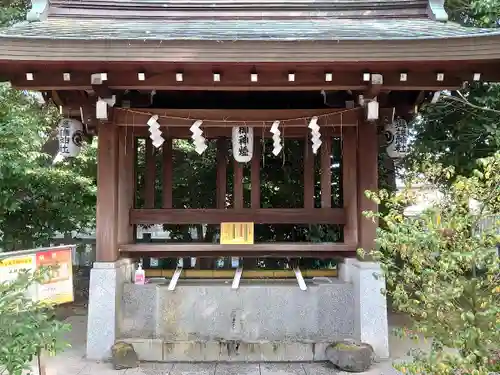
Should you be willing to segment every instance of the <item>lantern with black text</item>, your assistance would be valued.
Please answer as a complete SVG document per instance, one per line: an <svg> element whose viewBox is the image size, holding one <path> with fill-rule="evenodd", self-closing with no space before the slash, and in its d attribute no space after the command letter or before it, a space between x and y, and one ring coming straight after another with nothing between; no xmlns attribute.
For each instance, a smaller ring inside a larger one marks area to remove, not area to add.
<svg viewBox="0 0 500 375"><path fill-rule="evenodd" d="M409 133L407 121L401 118L396 118L395 120L385 125L385 136L387 144L386 150L389 157L396 159L405 157L407 155L409 146Z"/></svg>
<svg viewBox="0 0 500 375"><path fill-rule="evenodd" d="M239 127L233 127L232 132L232 138L233 154L234 158L237 162L244 163L248 162L252 159L253 151L253 128L249 127L241 126Z"/></svg>
<svg viewBox="0 0 500 375"><path fill-rule="evenodd" d="M59 124L59 154L64 157L74 157L78 155L82 146L83 142L83 125L80 121L73 119L63 119Z"/></svg>

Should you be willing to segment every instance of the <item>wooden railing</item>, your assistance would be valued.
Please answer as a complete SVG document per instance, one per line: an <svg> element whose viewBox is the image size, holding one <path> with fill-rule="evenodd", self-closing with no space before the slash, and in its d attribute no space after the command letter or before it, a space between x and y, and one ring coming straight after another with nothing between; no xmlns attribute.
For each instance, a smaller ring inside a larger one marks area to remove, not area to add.
<svg viewBox="0 0 500 375"><path fill-rule="evenodd" d="M302 208L292 209L288 208L284 209L260 208L258 209L243 208L239 209L130 209L130 220L131 224L190 224L196 223L207 224L219 224L222 222L252 222L256 224L302 224L306 223L311 224L345 224L346 220L345 215L345 210L342 208Z"/></svg>
<svg viewBox="0 0 500 375"><path fill-rule="evenodd" d="M133 254L137 256L165 257L169 256L173 257L186 256L229 256L262 257L303 257L326 258L334 256L350 257L356 255L356 247L354 246L342 243L317 243L295 242L277 242L261 243L249 245L226 245L207 243L176 243L158 244L148 243L125 244L118 247L121 254Z"/></svg>

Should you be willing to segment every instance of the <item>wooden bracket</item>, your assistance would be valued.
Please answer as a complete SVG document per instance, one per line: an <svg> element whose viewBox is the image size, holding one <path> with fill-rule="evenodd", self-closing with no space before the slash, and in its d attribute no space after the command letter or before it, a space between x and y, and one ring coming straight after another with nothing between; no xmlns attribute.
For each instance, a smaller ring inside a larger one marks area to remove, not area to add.
<svg viewBox="0 0 500 375"><path fill-rule="evenodd" d="M368 88L363 94L366 100L367 99L373 99L377 97L381 91L383 83L383 76L380 74L372 74L371 76L371 80L368 86Z"/></svg>
<svg viewBox="0 0 500 375"><path fill-rule="evenodd" d="M92 88L98 97L103 98L111 98L113 94L112 90L110 89L109 88L107 84L104 83L99 85L94 84L93 83Z"/></svg>
<svg viewBox="0 0 500 375"><path fill-rule="evenodd" d="M98 122L95 115L95 111L92 107L89 101L83 102L80 108L81 114L81 118L82 122L86 125L87 129L92 128L96 128L98 123Z"/></svg>

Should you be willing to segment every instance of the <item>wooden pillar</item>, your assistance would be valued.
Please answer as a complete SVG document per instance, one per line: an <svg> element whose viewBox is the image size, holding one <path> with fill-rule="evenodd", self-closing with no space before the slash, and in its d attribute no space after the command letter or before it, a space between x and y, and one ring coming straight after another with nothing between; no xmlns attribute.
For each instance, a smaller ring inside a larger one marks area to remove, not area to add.
<svg viewBox="0 0 500 375"><path fill-rule="evenodd" d="M163 173L162 188L162 207L168 209L173 208L173 165L172 142L172 138L166 138L163 145L162 156Z"/></svg>
<svg viewBox="0 0 500 375"><path fill-rule="evenodd" d="M244 165L234 160L234 166L233 189L233 200L234 198L233 207L235 209L240 209L244 208L243 184L243 179Z"/></svg>
<svg viewBox="0 0 500 375"><path fill-rule="evenodd" d="M368 211L372 211L376 212L379 206L374 202L366 197L365 191L378 191L378 147L377 124L374 122L365 122L361 122L358 128L358 152L357 156L358 168L358 189L357 193L358 199L358 226L359 246L367 253L371 252L375 246L376 230L379 222L365 217L361 212ZM370 260L369 255L364 259Z"/></svg>
<svg viewBox="0 0 500 375"><path fill-rule="evenodd" d="M135 172L134 168L135 160L135 140L132 131L127 127L120 127L118 137L118 191L117 240L118 244L128 244L133 242L134 238L134 226L130 224L129 215L130 209L134 208L135 196Z"/></svg>
<svg viewBox="0 0 500 375"><path fill-rule="evenodd" d="M344 227L344 243L358 247L358 215L357 192L357 131L356 127L346 127L342 133L342 160L343 204L346 216L346 223Z"/></svg>
<svg viewBox="0 0 500 375"><path fill-rule="evenodd" d="M331 168L332 138L330 137L325 137L320 149L321 161L321 208L331 208L332 194L331 182L332 176Z"/></svg>
<svg viewBox="0 0 500 375"><path fill-rule="evenodd" d="M145 193L145 208L154 208L155 204L155 186L156 168L155 157L156 151L152 145L152 141L149 137L146 138L145 153L145 179L144 183Z"/></svg>
<svg viewBox="0 0 500 375"><path fill-rule="evenodd" d="M217 139L216 174L216 179L217 183L216 188L216 205L218 209L226 209L227 181L227 140L224 138L219 138Z"/></svg>
<svg viewBox="0 0 500 375"><path fill-rule="evenodd" d="M118 128L112 123L99 124L98 137L97 178L97 198L96 221L96 261L101 262L112 262L118 259L117 231L118 219L117 221L118 207Z"/></svg>
<svg viewBox="0 0 500 375"><path fill-rule="evenodd" d="M260 173L261 144L260 139L258 138L254 138L253 157L251 163L251 208L255 209L259 209L261 205L260 198L261 194Z"/></svg>
<svg viewBox="0 0 500 375"><path fill-rule="evenodd" d="M309 140L309 134L305 138L304 154L303 161L303 167L304 189L304 208L309 209L314 208L314 170L315 172L314 163L314 157Z"/></svg>

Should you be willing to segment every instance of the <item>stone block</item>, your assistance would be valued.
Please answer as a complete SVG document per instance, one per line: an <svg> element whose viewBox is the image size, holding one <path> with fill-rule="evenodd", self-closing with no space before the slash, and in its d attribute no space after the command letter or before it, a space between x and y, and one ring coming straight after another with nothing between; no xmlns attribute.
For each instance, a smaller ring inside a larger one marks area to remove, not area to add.
<svg viewBox="0 0 500 375"><path fill-rule="evenodd" d="M309 343L285 342L275 342L269 343L261 344L261 360L267 362L307 362L313 360L313 344Z"/></svg>
<svg viewBox="0 0 500 375"><path fill-rule="evenodd" d="M343 282L337 279L328 279L328 282L308 283L307 291L300 290L295 281L277 280L263 284L257 281L243 281L238 290L231 290L229 284L222 280L182 280L173 291L168 291L166 285L134 285L129 283L124 285L121 301L123 308L122 318L120 322L121 338L153 338L163 340L163 361L219 361L236 362L325 360L323 343L330 343L354 337L355 321L354 283ZM322 349L318 352L317 343Z"/></svg>
<svg viewBox="0 0 500 375"><path fill-rule="evenodd" d="M305 375L304 369L300 363L295 364L285 363L261 363L260 366L260 374L263 375Z"/></svg>
<svg viewBox="0 0 500 375"><path fill-rule="evenodd" d="M173 291L168 291L167 287L159 285L156 289L158 293L155 332L155 337L170 341L206 341L235 340L245 342L278 341L314 341L324 336L333 341L352 337L354 328L353 313L353 288L351 284L335 281L331 283L316 285L311 283L306 293L299 289L295 282L287 281L278 281L264 285L258 284L243 284L237 291L232 291L226 283L201 280L194 282L184 281Z"/></svg>
<svg viewBox="0 0 500 375"><path fill-rule="evenodd" d="M222 363L217 365L216 374L219 375L260 375L260 368L259 364L226 364Z"/></svg>
<svg viewBox="0 0 500 375"><path fill-rule="evenodd" d="M159 362L163 361L163 341L158 339L125 339L120 340L128 343L132 345L137 354L140 361L144 361Z"/></svg>
<svg viewBox="0 0 500 375"><path fill-rule="evenodd" d="M213 375L216 373L216 369L219 365L213 363L209 364L196 364L188 363L190 364L180 363L176 363L173 367L169 374L170 375ZM235 375L235 373L230 375Z"/></svg>
<svg viewBox="0 0 500 375"><path fill-rule="evenodd" d="M135 285L131 283L125 283L123 287L123 291L121 303L121 319L119 322L120 337L129 337L154 338L155 336L157 294L155 285L145 284L147 285Z"/></svg>
<svg viewBox="0 0 500 375"><path fill-rule="evenodd" d="M389 357L389 337L387 311L387 302L386 298L381 292L385 287L385 281L379 264L374 262L363 262L357 261L352 266L350 271L354 288L354 297L355 331L354 339L371 345L378 359L385 359Z"/></svg>
<svg viewBox="0 0 500 375"><path fill-rule="evenodd" d="M114 369L117 370L136 368L139 366L139 359L137 354L132 344L122 341L118 341L113 345L111 349L112 355L112 361Z"/></svg>
<svg viewBox="0 0 500 375"><path fill-rule="evenodd" d="M95 262L91 271L89 287L89 298L86 354L88 359L101 360L111 358L111 347L115 342L117 335L117 324L120 319L119 314L121 298L125 281L131 264L128 259L123 259L116 262Z"/></svg>
<svg viewBox="0 0 500 375"><path fill-rule="evenodd" d="M318 362L322 361L326 361L328 360L326 356L326 350L331 343L329 342L317 342L312 345L314 345L313 350L313 361Z"/></svg>
<svg viewBox="0 0 500 375"><path fill-rule="evenodd" d="M338 374L339 372L331 363L320 362L318 363L305 363L302 365L306 375L331 375ZM384 373L380 373L376 375L381 375Z"/></svg>
<svg viewBox="0 0 500 375"><path fill-rule="evenodd" d="M373 363L374 355L372 347L368 344L360 344L345 340L345 341L330 345L326 350L326 356L331 363L338 368L344 371L360 373L368 370Z"/></svg>
<svg viewBox="0 0 500 375"><path fill-rule="evenodd" d="M221 346L216 342L183 341L177 341L173 342L163 342L163 360L166 362L206 362L219 361Z"/></svg>

